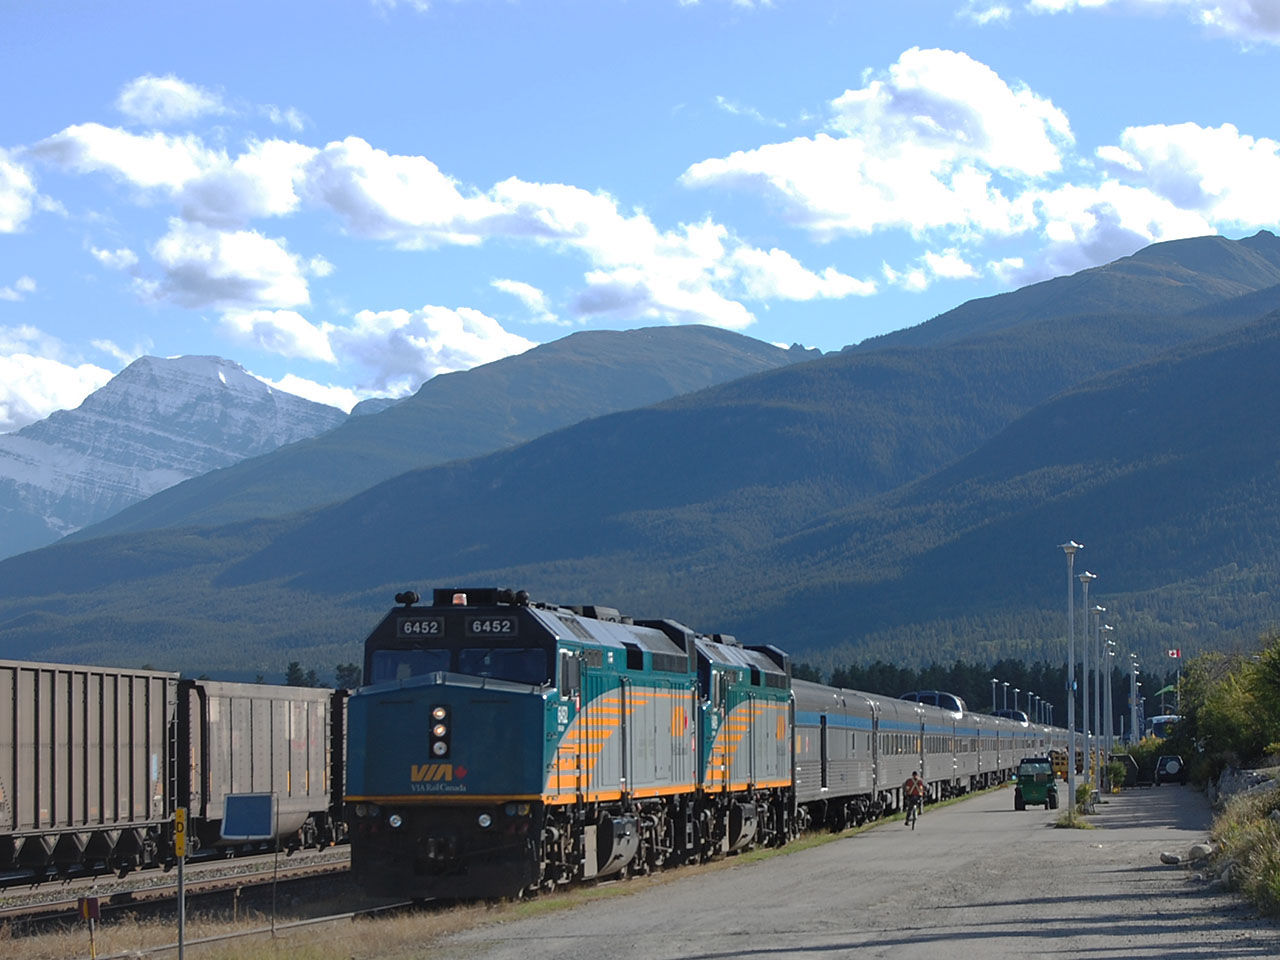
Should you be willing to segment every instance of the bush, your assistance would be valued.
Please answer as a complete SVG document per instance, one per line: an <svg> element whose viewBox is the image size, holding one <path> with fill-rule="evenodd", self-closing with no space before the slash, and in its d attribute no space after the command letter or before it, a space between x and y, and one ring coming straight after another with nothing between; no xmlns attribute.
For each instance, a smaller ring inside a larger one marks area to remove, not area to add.
<svg viewBox="0 0 1280 960"><path fill-rule="evenodd" d="M1280 824L1270 819L1270 814L1280 806L1280 787L1269 790L1253 791L1233 798L1215 822L1211 836L1220 845L1216 857L1219 864L1231 863L1231 884L1260 909L1272 915L1280 914Z"/></svg>
<svg viewBox="0 0 1280 960"><path fill-rule="evenodd" d="M1107 781L1113 791L1124 785L1125 780L1128 770L1126 764L1118 760L1110 760L1107 764L1106 771Z"/></svg>

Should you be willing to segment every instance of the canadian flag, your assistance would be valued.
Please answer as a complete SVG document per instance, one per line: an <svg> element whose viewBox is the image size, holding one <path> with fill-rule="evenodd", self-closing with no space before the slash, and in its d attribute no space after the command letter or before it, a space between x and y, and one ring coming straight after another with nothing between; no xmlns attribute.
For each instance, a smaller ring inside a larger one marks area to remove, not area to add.
<svg viewBox="0 0 1280 960"><path fill-rule="evenodd" d="M1181 658L1181 653L1180 649L1168 649L1168 656L1171 658Z"/></svg>

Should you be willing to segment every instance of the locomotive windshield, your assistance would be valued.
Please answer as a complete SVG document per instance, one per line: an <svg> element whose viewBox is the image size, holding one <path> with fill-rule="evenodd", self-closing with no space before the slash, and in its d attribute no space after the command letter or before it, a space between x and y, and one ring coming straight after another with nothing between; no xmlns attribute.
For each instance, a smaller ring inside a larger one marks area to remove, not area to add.
<svg viewBox="0 0 1280 960"><path fill-rule="evenodd" d="M449 673L535 685L547 684L552 677L554 638L524 611L508 607L483 608L452 606L423 608L403 607L390 613L366 640L366 682L375 684L405 680L412 677L438 673Z"/></svg>
<svg viewBox="0 0 1280 960"><path fill-rule="evenodd" d="M549 671L546 651L540 648L465 648L459 651L457 672L468 675L539 685L549 681Z"/></svg>
<svg viewBox="0 0 1280 960"><path fill-rule="evenodd" d="M450 652L445 649L414 649L392 648L372 651L368 683L376 683L406 679L412 676L450 670Z"/></svg>

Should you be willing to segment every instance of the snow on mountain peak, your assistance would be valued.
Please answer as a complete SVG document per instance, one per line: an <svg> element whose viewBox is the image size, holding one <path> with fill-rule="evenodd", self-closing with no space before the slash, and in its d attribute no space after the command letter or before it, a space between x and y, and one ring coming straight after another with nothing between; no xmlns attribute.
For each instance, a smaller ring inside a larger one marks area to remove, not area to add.
<svg viewBox="0 0 1280 960"><path fill-rule="evenodd" d="M329 430L347 418L340 410L273 389L230 360L211 356L185 356L173 358L141 357L71 411L60 411L13 434L0 435L0 558L43 545L77 529L100 520L175 483Z"/></svg>

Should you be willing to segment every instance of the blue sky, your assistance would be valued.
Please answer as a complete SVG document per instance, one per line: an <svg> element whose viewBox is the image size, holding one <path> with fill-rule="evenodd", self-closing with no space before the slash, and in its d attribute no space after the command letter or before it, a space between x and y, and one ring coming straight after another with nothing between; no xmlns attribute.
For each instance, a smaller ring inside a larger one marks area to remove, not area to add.
<svg viewBox="0 0 1280 960"><path fill-rule="evenodd" d="M218 354L281 388L346 408L364 396L403 395L434 374L489 361L581 329L707 322L772 342L832 349L922 321L961 302L1122 257L1151 242L1217 232L1235 238L1280 225L1280 132L1275 90L1280 66L1280 4L1273 0L932 0L880 5L822 0L495 0L113 3L0 0L0 431L73 407L138 355Z"/></svg>

